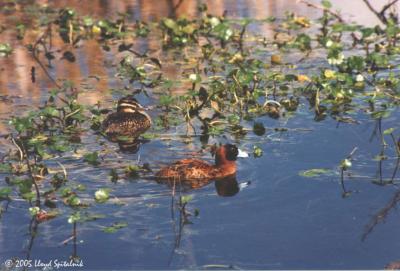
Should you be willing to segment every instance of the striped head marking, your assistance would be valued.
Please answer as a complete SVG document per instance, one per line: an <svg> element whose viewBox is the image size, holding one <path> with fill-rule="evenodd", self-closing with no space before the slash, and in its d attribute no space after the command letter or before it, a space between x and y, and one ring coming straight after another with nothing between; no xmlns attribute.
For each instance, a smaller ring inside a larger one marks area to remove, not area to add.
<svg viewBox="0 0 400 271"><path fill-rule="evenodd" d="M128 96L121 98L118 102L117 111L119 112L134 113L132 112L142 111L143 109L143 108L133 96Z"/></svg>

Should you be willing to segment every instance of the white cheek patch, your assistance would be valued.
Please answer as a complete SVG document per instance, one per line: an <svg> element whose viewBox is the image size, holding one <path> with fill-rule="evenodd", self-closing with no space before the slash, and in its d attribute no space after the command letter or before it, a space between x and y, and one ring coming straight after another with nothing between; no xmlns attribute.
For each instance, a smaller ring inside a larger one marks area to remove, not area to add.
<svg viewBox="0 0 400 271"><path fill-rule="evenodd" d="M136 104L134 105L135 104L125 103L124 102L120 104L117 106L123 108L121 107L125 107L134 109L138 107Z"/></svg>
<svg viewBox="0 0 400 271"><path fill-rule="evenodd" d="M240 149L238 149L238 153L237 157L244 158L248 158L249 156L250 155L246 152Z"/></svg>
<svg viewBox="0 0 400 271"><path fill-rule="evenodd" d="M137 112L137 110L133 108L124 107L122 110L124 112L129 113L133 113Z"/></svg>

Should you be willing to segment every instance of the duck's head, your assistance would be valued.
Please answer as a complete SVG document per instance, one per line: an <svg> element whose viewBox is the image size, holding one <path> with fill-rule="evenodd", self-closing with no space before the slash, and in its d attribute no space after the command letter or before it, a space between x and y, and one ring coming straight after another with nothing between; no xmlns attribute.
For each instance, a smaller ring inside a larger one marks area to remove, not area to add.
<svg viewBox="0 0 400 271"><path fill-rule="evenodd" d="M215 162L217 166L220 165L227 163L231 163L235 161L236 161L237 158L239 153L239 150L235 145L231 144L226 144L221 146L216 150L215 155Z"/></svg>
<svg viewBox="0 0 400 271"><path fill-rule="evenodd" d="M120 112L131 113L138 112L142 112L145 110L133 96L129 95L120 99L118 102L117 111Z"/></svg>

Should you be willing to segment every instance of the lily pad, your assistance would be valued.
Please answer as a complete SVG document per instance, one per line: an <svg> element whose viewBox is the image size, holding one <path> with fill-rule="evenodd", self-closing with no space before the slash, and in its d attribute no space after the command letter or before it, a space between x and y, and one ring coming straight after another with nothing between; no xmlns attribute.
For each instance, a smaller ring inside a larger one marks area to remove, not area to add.
<svg viewBox="0 0 400 271"><path fill-rule="evenodd" d="M299 175L303 177L309 177L307 178L317 177L323 175L327 175L333 172L332 171L331 169L320 168L316 168L314 169L304 170L299 172Z"/></svg>
<svg viewBox="0 0 400 271"><path fill-rule="evenodd" d="M106 202L109 198L109 191L110 193L109 189L100 189L95 192L95 200L98 202L102 203Z"/></svg>
<svg viewBox="0 0 400 271"><path fill-rule="evenodd" d="M120 229L127 227L129 225L125 222L116 222L118 223L114 223L112 226L106 227L102 230L107 233L114 233Z"/></svg>

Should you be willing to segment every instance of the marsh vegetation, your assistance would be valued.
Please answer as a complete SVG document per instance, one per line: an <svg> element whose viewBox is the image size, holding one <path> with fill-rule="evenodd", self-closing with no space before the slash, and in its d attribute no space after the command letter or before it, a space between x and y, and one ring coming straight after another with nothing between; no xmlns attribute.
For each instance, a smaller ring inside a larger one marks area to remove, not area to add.
<svg viewBox="0 0 400 271"><path fill-rule="evenodd" d="M8 93L0 89L1 124L0 169L0 260L62 259L83 262L86 268L216 268L287 269L328 268L332 269L379 268L400 259L395 238L399 235L396 207L399 200L400 131L398 127L400 29L398 22L397 1L388 1L379 7L360 1L378 21L378 25L362 25L346 17L326 0L320 2L301 0L296 4L319 15L313 16L288 11L277 17L230 16L229 12L216 13L206 4L195 5L196 16L182 16L176 12L190 0L175 1L166 17L155 20L141 20L132 11L104 17L94 12L85 13L77 7L60 7L27 1L10 0L1 5L0 39L1 85ZM251 155L239 161L236 177L184 187L156 183L153 173L176 159L190 157L212 160L210 152L218 144L233 143ZM109 113L115 111L119 98L133 94L152 118L152 127L138 138L122 136L109 140L102 129L102 123ZM27 90L22 96L14 95L18 88L13 73ZM29 63L12 63L11 58L23 55L29 59ZM106 252L117 249L120 253L116 256ZM35 87L40 89L39 95L30 93Z"/></svg>

